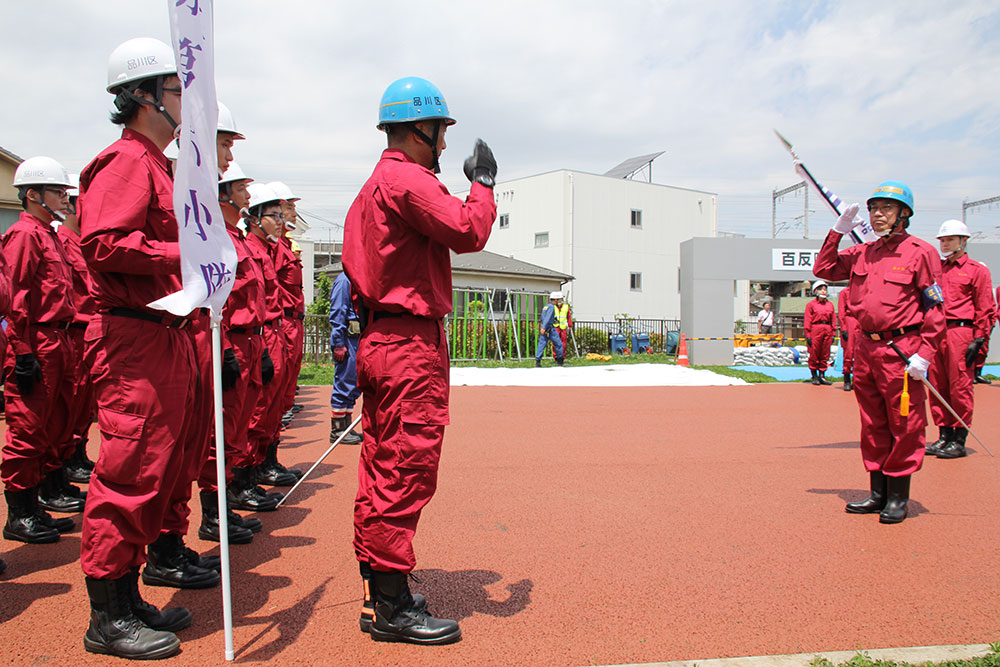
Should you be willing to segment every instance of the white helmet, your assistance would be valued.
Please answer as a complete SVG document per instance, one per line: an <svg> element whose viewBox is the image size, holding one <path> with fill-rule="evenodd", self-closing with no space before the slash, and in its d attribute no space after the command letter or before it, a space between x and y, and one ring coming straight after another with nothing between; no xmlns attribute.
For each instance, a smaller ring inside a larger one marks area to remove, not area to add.
<svg viewBox="0 0 1000 667"><path fill-rule="evenodd" d="M222 132L232 134L234 139L242 140L246 137L238 131L234 118L229 108L220 101L218 101L218 115L217 132Z"/></svg>
<svg viewBox="0 0 1000 667"><path fill-rule="evenodd" d="M828 283L824 280L821 279L816 281L812 285L811 291L815 295L817 291L820 287L828 287Z"/></svg>
<svg viewBox="0 0 1000 667"><path fill-rule="evenodd" d="M939 239L943 237L950 236L970 237L970 233L966 224L959 220L955 219L951 219L943 222L937 235Z"/></svg>
<svg viewBox="0 0 1000 667"><path fill-rule="evenodd" d="M16 187L36 185L52 185L73 187L69 174L63 165L52 158L44 156L37 156L25 160L17 167L12 184Z"/></svg>
<svg viewBox="0 0 1000 667"><path fill-rule="evenodd" d="M177 75L177 69L172 48L158 39L150 38L135 38L122 43L111 53L108 63L108 82L106 90L109 92L127 83L157 76Z"/></svg>
<svg viewBox="0 0 1000 667"><path fill-rule="evenodd" d="M560 291L554 291L550 293L550 300L562 300L564 297L563 293Z"/></svg>
<svg viewBox="0 0 1000 667"><path fill-rule="evenodd" d="M231 161L228 168L219 181L220 185L224 184L233 183L239 181L252 181L254 180L246 175L235 161Z"/></svg>
<svg viewBox="0 0 1000 667"><path fill-rule="evenodd" d="M254 208L269 203L279 203L281 199L268 185L254 182L248 185L248 191L250 195L250 201L249 208Z"/></svg>
<svg viewBox="0 0 1000 667"><path fill-rule="evenodd" d="M287 185L279 181L273 181L266 184L283 200L286 201L296 201L300 200Z"/></svg>
<svg viewBox="0 0 1000 667"><path fill-rule="evenodd" d="M67 193L69 197L79 197L79 189L80 175L75 173L70 173L69 176L70 183L70 187Z"/></svg>

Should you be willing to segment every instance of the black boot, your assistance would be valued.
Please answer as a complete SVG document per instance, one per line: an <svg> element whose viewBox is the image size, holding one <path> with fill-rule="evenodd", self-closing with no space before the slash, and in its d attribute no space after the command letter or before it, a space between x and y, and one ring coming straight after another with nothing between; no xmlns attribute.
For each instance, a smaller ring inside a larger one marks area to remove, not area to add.
<svg viewBox="0 0 1000 667"><path fill-rule="evenodd" d="M133 613L148 627L154 630L176 632L188 627L192 620L192 614L186 607L178 607L161 610L141 598L138 585L140 568L136 567L131 569L127 576L130 586L130 603Z"/></svg>
<svg viewBox="0 0 1000 667"><path fill-rule="evenodd" d="M343 432L347 431L351 424L350 416L346 414L343 418L331 417L331 424L330 443L335 442ZM352 430L341 440L341 444L348 445L357 445L363 443L363 436Z"/></svg>
<svg viewBox="0 0 1000 667"><path fill-rule="evenodd" d="M374 600L374 618L370 626L369 632L374 640L390 642L403 642L419 644L444 644L456 641L462 636L457 621L435 618L423 607L418 607L408 588L407 574L403 572L386 572L372 571L372 592Z"/></svg>
<svg viewBox="0 0 1000 667"><path fill-rule="evenodd" d="M219 517L217 497L217 493L202 491L201 495L202 513L202 522L198 532L199 538L208 541L219 542L221 537L219 529ZM228 525L228 535L230 544L247 544L253 541L253 532L230 521Z"/></svg>
<svg viewBox="0 0 1000 667"><path fill-rule="evenodd" d="M85 502L82 498L69 496L63 488L63 474L61 469L46 472L38 489L38 505L45 510L63 513L77 513L83 511Z"/></svg>
<svg viewBox="0 0 1000 667"><path fill-rule="evenodd" d="M844 380L843 391L853 391L853 377L852 373L844 373Z"/></svg>
<svg viewBox="0 0 1000 667"><path fill-rule="evenodd" d="M556 357L555 360L557 365L560 366L564 366L564 357Z"/></svg>
<svg viewBox="0 0 1000 667"><path fill-rule="evenodd" d="M951 430L952 436L947 443L935 452L938 459L952 459L966 457L967 453L965 446L968 430L962 427L953 427Z"/></svg>
<svg viewBox="0 0 1000 667"><path fill-rule="evenodd" d="M534 366L537 368L542 366L541 360L537 359L536 358Z"/></svg>
<svg viewBox="0 0 1000 667"><path fill-rule="evenodd" d="M34 544L52 543L59 540L59 531L54 528L48 527L35 512L36 488L19 491L5 491L4 494L8 509L7 521L2 532L4 538Z"/></svg>
<svg viewBox="0 0 1000 667"><path fill-rule="evenodd" d="M819 386L820 382L819 383L818 371L814 369L810 369L811 379L804 382L808 382L814 385Z"/></svg>
<svg viewBox="0 0 1000 667"><path fill-rule="evenodd" d="M277 461L277 450L279 442L275 441L269 445L267 449L264 463L258 467L257 474L257 478L260 483L267 484L271 486L293 486L298 480L302 474L301 470L295 469L287 469Z"/></svg>
<svg viewBox="0 0 1000 667"><path fill-rule="evenodd" d="M90 625L85 635L84 644L86 651L93 653L106 654L129 659L162 659L176 654L180 648L180 641L172 632L155 630L147 626L137 617L132 608L130 574L118 579L103 579L85 578L91 606L91 616Z"/></svg>
<svg viewBox="0 0 1000 667"><path fill-rule="evenodd" d="M870 496L866 499L862 501L847 504L845 508L845 512L860 514L876 513L881 511L885 508L887 500L887 477L880 471L872 471L870 474Z"/></svg>
<svg viewBox="0 0 1000 667"><path fill-rule="evenodd" d="M954 429L951 427L940 426L939 429L939 440L925 446L925 454L928 456L936 456L940 450L946 446L952 439Z"/></svg>
<svg viewBox="0 0 1000 667"><path fill-rule="evenodd" d="M94 467L94 463L88 459L86 448L86 439L81 439L77 444L76 448L73 454L64 466L64 473L67 480L72 483L82 484L89 483L90 477Z"/></svg>
<svg viewBox="0 0 1000 667"><path fill-rule="evenodd" d="M982 377L982 371L984 367L980 366L975 369L974 378L974 383L981 384L986 384L988 385L992 383L989 379Z"/></svg>
<svg viewBox="0 0 1000 667"><path fill-rule="evenodd" d="M229 486L230 494L230 506L235 509L255 512L260 511L276 511L278 500L263 493L256 485L256 474L253 468L245 467L233 467L234 482Z"/></svg>
<svg viewBox="0 0 1000 667"><path fill-rule="evenodd" d="M818 371L818 376L819 384L828 386L833 384L831 381L825 378L825 371Z"/></svg>
<svg viewBox="0 0 1000 667"><path fill-rule="evenodd" d="M907 507L910 491L910 475L895 477L887 477L887 484L888 499L885 507L880 514L879 523L892 524L903 522L907 515Z"/></svg>
<svg viewBox="0 0 1000 667"><path fill-rule="evenodd" d="M360 618L360 627L362 632L368 633L374 618L374 601L372 595L372 582L373 571L369 563L364 561L359 561L359 568L363 583L363 603ZM422 609L426 609L426 601L423 595L418 593L412 595L415 607Z"/></svg>
<svg viewBox="0 0 1000 667"><path fill-rule="evenodd" d="M182 589L199 589L212 587L218 585L221 579L216 571L200 567L191 563L184 551L182 536L174 533L161 533L155 542L147 547L147 562L142 572L142 582L148 585L170 587Z"/></svg>

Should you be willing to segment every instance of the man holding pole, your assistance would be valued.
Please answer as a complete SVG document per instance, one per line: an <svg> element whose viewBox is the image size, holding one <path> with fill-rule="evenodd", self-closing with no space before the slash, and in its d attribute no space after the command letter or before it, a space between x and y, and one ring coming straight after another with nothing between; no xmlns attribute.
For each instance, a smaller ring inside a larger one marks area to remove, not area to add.
<svg viewBox="0 0 1000 667"><path fill-rule="evenodd" d="M486 245L496 213L493 188L497 165L488 146L479 139L464 167L472 186L465 202L453 197L436 176L448 126L455 124L441 91L425 78L409 77L392 82L380 100L378 128L387 134L388 147L348 212L345 223L344 266L355 291L364 330L360 339L357 364L359 385L363 395L364 441L359 463L354 546L366 592L360 625L376 640L438 645L458 640L462 633L455 621L435 618L410 592L407 579L416 563L412 542L421 512L434 494L445 425L449 424L449 362L442 318L452 310L450 249L460 253L479 251Z"/></svg>
<svg viewBox="0 0 1000 667"><path fill-rule="evenodd" d="M879 239L838 252L839 240L860 222L857 203L846 208L824 242L814 266L814 275L827 280L849 280L849 307L858 319L859 333L855 356L854 388L861 416L861 449L864 465L870 476L870 496L863 501L846 504L847 513L880 513L880 523L899 523L906 518L911 475L920 469L924 457L926 418L924 404L926 393L921 383L945 333L940 261L933 248L905 231L914 212L912 191L900 181L887 181L877 186L867 203L872 226ZM909 406L900 405L904 390L904 373L917 381L909 384Z"/></svg>

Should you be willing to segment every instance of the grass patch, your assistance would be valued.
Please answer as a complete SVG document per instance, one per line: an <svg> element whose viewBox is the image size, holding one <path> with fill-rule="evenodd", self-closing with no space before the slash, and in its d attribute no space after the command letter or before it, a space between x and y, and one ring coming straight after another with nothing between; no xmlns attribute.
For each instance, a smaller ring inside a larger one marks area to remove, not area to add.
<svg viewBox="0 0 1000 667"><path fill-rule="evenodd" d="M986 655L962 660L949 660L938 662L925 661L920 663L898 662L873 658L866 652L859 652L849 660L836 664L826 658L818 656L808 663L810 667L957 667L1000 667L1000 654L997 650L1000 646L996 642L990 644L990 653Z"/></svg>

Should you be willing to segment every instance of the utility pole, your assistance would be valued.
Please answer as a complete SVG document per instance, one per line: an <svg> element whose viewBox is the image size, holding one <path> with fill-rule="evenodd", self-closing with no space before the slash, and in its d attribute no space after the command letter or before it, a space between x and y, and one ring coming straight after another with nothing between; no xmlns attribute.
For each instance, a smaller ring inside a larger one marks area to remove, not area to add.
<svg viewBox="0 0 1000 667"><path fill-rule="evenodd" d="M962 222L966 223L966 213L968 210L984 206L989 206L1000 201L1000 196L991 197L991 198L970 202L963 201L962 210Z"/></svg>
<svg viewBox="0 0 1000 667"><path fill-rule="evenodd" d="M805 204L804 223L805 231L804 238L808 238L808 188L806 183L803 181L795 185L787 187L781 190L774 190L772 193L772 238L777 238L776 205L777 201L784 196L800 189L804 190L805 194Z"/></svg>

